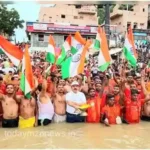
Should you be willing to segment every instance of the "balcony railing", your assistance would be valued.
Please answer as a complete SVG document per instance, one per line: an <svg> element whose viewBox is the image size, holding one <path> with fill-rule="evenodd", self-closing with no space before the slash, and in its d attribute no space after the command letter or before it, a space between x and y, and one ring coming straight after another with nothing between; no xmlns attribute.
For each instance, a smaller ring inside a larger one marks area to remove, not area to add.
<svg viewBox="0 0 150 150"><path fill-rule="evenodd" d="M81 14L95 14L96 12L96 10L92 9L82 9L78 10L78 13Z"/></svg>

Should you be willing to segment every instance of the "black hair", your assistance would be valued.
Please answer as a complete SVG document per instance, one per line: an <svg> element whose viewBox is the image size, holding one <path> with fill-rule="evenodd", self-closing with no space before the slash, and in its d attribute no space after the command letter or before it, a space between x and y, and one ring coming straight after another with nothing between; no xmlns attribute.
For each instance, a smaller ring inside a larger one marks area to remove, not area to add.
<svg viewBox="0 0 150 150"><path fill-rule="evenodd" d="M88 93L92 90L96 91L95 90L94 88L89 88L88 91Z"/></svg>
<svg viewBox="0 0 150 150"><path fill-rule="evenodd" d="M106 97L107 101L108 100L115 97L114 96L113 94L107 94Z"/></svg>
<svg viewBox="0 0 150 150"><path fill-rule="evenodd" d="M131 90L131 95L138 94L139 94L138 90L134 89Z"/></svg>

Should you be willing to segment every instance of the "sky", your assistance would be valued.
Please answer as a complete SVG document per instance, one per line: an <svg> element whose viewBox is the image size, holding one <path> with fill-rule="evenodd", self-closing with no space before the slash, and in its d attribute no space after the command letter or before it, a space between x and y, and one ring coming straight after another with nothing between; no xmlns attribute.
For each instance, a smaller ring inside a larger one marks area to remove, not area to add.
<svg viewBox="0 0 150 150"><path fill-rule="evenodd" d="M40 6L42 5L35 3L37 2L32 1L20 2L18 1L17 0L15 4L11 4L7 5L7 7L8 9L15 8L18 12L20 16L20 19L22 19L26 22L27 21L34 21L38 20L38 15L40 10ZM20 42L27 41L27 37L25 32L26 26L25 22L24 24L24 28L22 29L15 29L16 39L17 43L18 41ZM48 6L47 4L46 6Z"/></svg>

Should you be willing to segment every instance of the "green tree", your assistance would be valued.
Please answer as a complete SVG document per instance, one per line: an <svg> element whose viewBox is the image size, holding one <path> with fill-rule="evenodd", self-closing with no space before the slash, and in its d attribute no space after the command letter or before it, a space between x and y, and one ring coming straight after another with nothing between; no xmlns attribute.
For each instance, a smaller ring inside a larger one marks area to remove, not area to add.
<svg viewBox="0 0 150 150"><path fill-rule="evenodd" d="M101 7L103 8L98 8L97 11L98 11L97 14L99 18L98 23L99 24L103 24L105 19L105 6ZM114 12L113 11L114 6L115 8L115 4L111 4L109 8L110 9L110 13Z"/></svg>
<svg viewBox="0 0 150 150"><path fill-rule="evenodd" d="M14 29L19 28L23 28L23 26L24 20L20 20L20 18L19 14L14 8L10 10L9 11L5 5L0 5L0 34L8 34L6 35L10 36L14 35Z"/></svg>

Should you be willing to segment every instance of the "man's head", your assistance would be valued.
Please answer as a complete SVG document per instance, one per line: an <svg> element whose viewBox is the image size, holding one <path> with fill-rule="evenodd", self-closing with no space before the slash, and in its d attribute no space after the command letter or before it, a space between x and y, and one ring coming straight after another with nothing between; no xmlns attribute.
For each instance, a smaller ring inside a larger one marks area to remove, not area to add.
<svg viewBox="0 0 150 150"><path fill-rule="evenodd" d="M88 91L90 97L94 98L95 96L95 89L94 88L90 88Z"/></svg>
<svg viewBox="0 0 150 150"><path fill-rule="evenodd" d="M72 91L75 93L77 93L79 89L79 83L77 81L73 81L71 84Z"/></svg>
<svg viewBox="0 0 150 150"><path fill-rule="evenodd" d="M131 73L127 73L126 77L127 75L127 79L128 83L134 82L133 81L133 77Z"/></svg>
<svg viewBox="0 0 150 150"><path fill-rule="evenodd" d="M131 92L131 100L133 101L137 101L138 99L138 94L139 94L138 90L134 89L132 89Z"/></svg>
<svg viewBox="0 0 150 150"><path fill-rule="evenodd" d="M13 94L14 92L14 85L12 84L7 84L6 89L7 94Z"/></svg>
<svg viewBox="0 0 150 150"><path fill-rule="evenodd" d="M114 106L115 102L114 95L112 94L107 94L106 98L108 106L109 105L110 106Z"/></svg>
<svg viewBox="0 0 150 150"><path fill-rule="evenodd" d="M114 95L115 95L119 94L120 90L119 86L117 85L115 85L113 91Z"/></svg>
<svg viewBox="0 0 150 150"><path fill-rule="evenodd" d="M136 87L136 84L135 83L131 83L130 86L131 91L132 89L134 90L138 89Z"/></svg>
<svg viewBox="0 0 150 150"><path fill-rule="evenodd" d="M101 91L102 85L100 83L96 83L95 86L96 91L99 92Z"/></svg>
<svg viewBox="0 0 150 150"><path fill-rule="evenodd" d="M59 93L64 93L64 86L62 84L58 84L57 87L58 94Z"/></svg>
<svg viewBox="0 0 150 150"><path fill-rule="evenodd" d="M9 71L9 75L12 76L13 74L13 72L11 71Z"/></svg>
<svg viewBox="0 0 150 150"><path fill-rule="evenodd" d="M141 77L139 75L137 78L136 76L136 81L138 85L141 85Z"/></svg>
<svg viewBox="0 0 150 150"><path fill-rule="evenodd" d="M66 83L66 81L62 79L59 79L59 84L62 84L64 87Z"/></svg>

